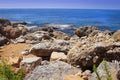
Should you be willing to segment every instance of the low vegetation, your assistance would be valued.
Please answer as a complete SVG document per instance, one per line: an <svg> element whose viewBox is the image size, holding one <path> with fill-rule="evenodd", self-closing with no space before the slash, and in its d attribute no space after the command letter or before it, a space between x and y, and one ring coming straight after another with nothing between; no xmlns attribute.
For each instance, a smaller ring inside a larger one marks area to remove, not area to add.
<svg viewBox="0 0 120 80"><path fill-rule="evenodd" d="M20 69L16 74L13 70L13 67L10 65L5 62L7 61L1 60L0 61L0 80L24 80L22 79L26 76L25 75L22 69Z"/></svg>

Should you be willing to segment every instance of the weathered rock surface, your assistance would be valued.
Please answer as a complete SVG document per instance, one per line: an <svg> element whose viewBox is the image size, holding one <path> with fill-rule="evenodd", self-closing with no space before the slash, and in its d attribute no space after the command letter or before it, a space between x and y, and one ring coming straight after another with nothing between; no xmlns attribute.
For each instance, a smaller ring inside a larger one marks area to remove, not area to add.
<svg viewBox="0 0 120 80"><path fill-rule="evenodd" d="M71 36L62 32L58 31L54 31L53 33L53 37L57 39L68 40L72 37Z"/></svg>
<svg viewBox="0 0 120 80"><path fill-rule="evenodd" d="M43 38L44 40L49 39L47 40L51 39L51 38L48 32L42 31L37 31L33 33L29 33L25 36L26 40L35 41L40 42Z"/></svg>
<svg viewBox="0 0 120 80"><path fill-rule="evenodd" d="M16 44L17 43L25 43L26 41L25 37L23 36L21 36L15 39Z"/></svg>
<svg viewBox="0 0 120 80"><path fill-rule="evenodd" d="M10 38L14 39L20 36L22 32L20 32L22 31L17 28L13 28L12 26L5 26L7 27L3 27L0 32L0 33L8 38Z"/></svg>
<svg viewBox="0 0 120 80"><path fill-rule="evenodd" d="M117 78L117 73L119 72L120 69L120 66L119 67L120 63L118 61L115 61L115 62L106 62L106 64L102 63L98 66L97 71L99 73L99 76L100 76L101 80L108 80L106 76L109 74L112 79L112 80L119 80L120 78L119 77ZM90 80L97 80L97 76L95 72L94 73L92 73ZM105 65L106 65L107 68L107 70L106 70ZM108 71L108 74L107 74ZM106 72L107 71L107 72Z"/></svg>
<svg viewBox="0 0 120 80"><path fill-rule="evenodd" d="M113 34L113 38L117 41L120 41L120 30L119 30Z"/></svg>
<svg viewBox="0 0 120 80"><path fill-rule="evenodd" d="M20 68L24 69L25 70L32 71L35 67L40 65L42 60L42 58L40 57L30 57L32 58L27 58L23 59L20 63Z"/></svg>
<svg viewBox="0 0 120 80"><path fill-rule="evenodd" d="M95 27L82 27L75 29L74 34L75 34L80 37L87 36L95 30L97 30L97 28Z"/></svg>
<svg viewBox="0 0 120 80"><path fill-rule="evenodd" d="M67 62L67 55L64 54L66 53L60 52L52 52L51 56L50 61L57 61L55 60L63 61Z"/></svg>
<svg viewBox="0 0 120 80"><path fill-rule="evenodd" d="M74 68L76 67L73 67L70 65L64 62L59 61L55 61L55 62L48 64L50 65L45 65L36 67L32 73L27 75L24 80L64 80L64 77L68 75L72 75L73 73L73 75L78 72L78 69Z"/></svg>
<svg viewBox="0 0 120 80"><path fill-rule="evenodd" d="M33 45L29 52L37 56L50 56L53 51L58 52L63 52L67 53L67 52L70 48L71 47L69 42L68 41L60 40L50 40L48 41L42 41L38 44Z"/></svg>
<svg viewBox="0 0 120 80"><path fill-rule="evenodd" d="M67 76L63 79L66 80L85 80L79 76L74 75L70 75L68 76Z"/></svg>
<svg viewBox="0 0 120 80"><path fill-rule="evenodd" d="M11 23L8 19L6 19L0 18L0 29L1 27L5 27L12 24Z"/></svg>
<svg viewBox="0 0 120 80"><path fill-rule="evenodd" d="M4 46L2 45L7 44L8 40L8 39L0 34L0 46Z"/></svg>
<svg viewBox="0 0 120 80"><path fill-rule="evenodd" d="M79 39L78 44L75 45L77 46L75 46L69 51L67 56L68 58L68 62L71 64L79 65L84 68L90 67L94 66L92 65L94 64L98 65L103 59L105 59L109 61L114 60L118 60L119 62L120 58L120 42L115 42L114 39L113 39L108 35L103 34L105 33L100 33L96 34L94 37L90 37L84 38Z"/></svg>

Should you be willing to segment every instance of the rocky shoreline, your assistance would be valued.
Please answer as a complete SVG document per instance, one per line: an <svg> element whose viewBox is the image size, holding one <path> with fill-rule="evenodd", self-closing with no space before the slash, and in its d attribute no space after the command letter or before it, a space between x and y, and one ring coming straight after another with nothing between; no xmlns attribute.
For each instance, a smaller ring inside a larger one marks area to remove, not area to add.
<svg viewBox="0 0 120 80"><path fill-rule="evenodd" d="M107 80L107 79L104 75L104 70L102 62L104 60L106 60L108 68L110 71L113 80L120 80L120 76L119 78L120 72L120 42L120 30L114 32L106 30L107 31L101 31L99 30L95 27L90 26L86 27L74 28L74 35L72 36L57 30L55 29L62 29L64 28L69 29L73 29L73 25L62 25L54 24L46 25L42 27L27 27L26 22L18 22L12 23L7 19L0 19L0 57L8 60L9 63L16 69L20 69L20 68L24 69L26 75L24 79L25 80L97 80L97 77L95 73L92 69L94 64L95 65L97 66L97 69L100 73L101 80Z"/></svg>

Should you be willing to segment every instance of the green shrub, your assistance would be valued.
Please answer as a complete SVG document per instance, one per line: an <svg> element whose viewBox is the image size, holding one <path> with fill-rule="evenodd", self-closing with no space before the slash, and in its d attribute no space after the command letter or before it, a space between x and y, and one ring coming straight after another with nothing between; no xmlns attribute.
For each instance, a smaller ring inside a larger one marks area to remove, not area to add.
<svg viewBox="0 0 120 80"><path fill-rule="evenodd" d="M22 69L20 69L16 74L13 70L12 72L12 66L7 64L6 61L2 60L0 60L1 61L0 64L0 80L22 80L23 79L25 75Z"/></svg>

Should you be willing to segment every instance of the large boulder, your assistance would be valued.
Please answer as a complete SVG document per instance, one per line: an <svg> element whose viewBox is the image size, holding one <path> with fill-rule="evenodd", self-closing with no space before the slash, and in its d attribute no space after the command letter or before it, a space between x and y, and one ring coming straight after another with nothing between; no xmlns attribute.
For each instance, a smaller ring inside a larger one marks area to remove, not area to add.
<svg viewBox="0 0 120 80"><path fill-rule="evenodd" d="M62 40L50 40L48 41L41 41L40 43L33 45L29 51L31 53L38 56L50 56L53 51L62 52L68 53L67 52L69 51L70 47L70 43L68 41Z"/></svg>
<svg viewBox="0 0 120 80"><path fill-rule="evenodd" d="M113 35L113 37L116 41L120 41L120 30L116 31Z"/></svg>
<svg viewBox="0 0 120 80"><path fill-rule="evenodd" d="M68 75L72 75L73 73L73 75L77 73L79 70L77 68L73 67L70 65L64 62L58 61L54 61L56 62L53 62L48 65L44 65L36 67L32 73L27 75L24 80L64 80L64 76L65 77Z"/></svg>
<svg viewBox="0 0 120 80"><path fill-rule="evenodd" d="M0 46L4 46L2 45L7 44L8 40L8 39L0 34Z"/></svg>
<svg viewBox="0 0 120 80"><path fill-rule="evenodd" d="M11 23L8 19L6 19L0 18L0 29L1 27L5 27L12 24Z"/></svg>
<svg viewBox="0 0 120 80"><path fill-rule="evenodd" d="M95 30L97 30L97 28L95 27L82 27L78 28L74 30L74 34L80 37L87 36Z"/></svg>
<svg viewBox="0 0 120 80"><path fill-rule="evenodd" d="M22 31L17 28L13 28L12 26L7 26L3 28L0 33L8 38L10 38L14 39L20 36L22 32L20 32Z"/></svg>
<svg viewBox="0 0 120 80"><path fill-rule="evenodd" d="M118 61L114 61L114 62L102 62L102 63L100 63L100 65L97 67L97 72L101 80L109 80L107 79L108 78L108 75L110 75L109 78L111 77L112 79L110 79L110 80L120 80L120 78L119 78L120 76L118 78L118 74L120 69L120 66L119 67L120 63ZM98 77L95 72L94 73L92 73L91 77L90 77L90 80L97 80ZM119 75L120 75L120 74Z"/></svg>
<svg viewBox="0 0 120 80"><path fill-rule="evenodd" d="M85 38L80 39L80 41L71 49L70 50L68 53L67 58L68 56L68 62L71 64L75 65L79 65L83 68L89 68L93 66L93 64L94 64L98 65L103 59L105 59L109 61L114 60L118 60L119 62L120 58L120 42L115 42L114 39L113 40L110 36L106 35L102 34L104 33L101 33L97 34L95 35L97 36Z"/></svg>

